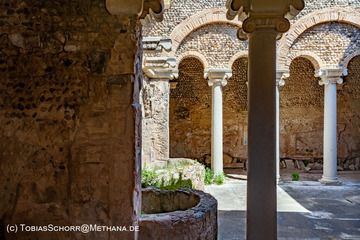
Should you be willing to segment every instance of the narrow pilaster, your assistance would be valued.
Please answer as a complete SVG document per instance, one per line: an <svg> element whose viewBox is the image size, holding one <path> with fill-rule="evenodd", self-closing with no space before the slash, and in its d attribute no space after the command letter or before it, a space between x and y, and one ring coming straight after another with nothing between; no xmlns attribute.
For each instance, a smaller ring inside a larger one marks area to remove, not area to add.
<svg viewBox="0 0 360 240"><path fill-rule="evenodd" d="M214 175L218 175L223 173L223 96L222 98L223 88L227 83L227 81L231 76L231 69L209 69L205 71L205 76L208 80L208 85L212 87L212 107L211 138L211 164Z"/></svg>

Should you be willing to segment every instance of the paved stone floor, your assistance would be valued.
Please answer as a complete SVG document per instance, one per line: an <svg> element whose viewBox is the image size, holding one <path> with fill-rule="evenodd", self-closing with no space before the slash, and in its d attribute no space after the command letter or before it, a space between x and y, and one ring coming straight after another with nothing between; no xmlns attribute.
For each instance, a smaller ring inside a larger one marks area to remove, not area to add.
<svg viewBox="0 0 360 240"><path fill-rule="evenodd" d="M278 239L337 239L360 240L360 171L355 172L344 172L340 173L340 179L343 185L335 186L326 186L322 185L317 181L308 181L312 179L317 179L321 177L321 173L301 174L303 181L296 182L288 181L291 176L287 173L282 174L284 180L279 183L278 188ZM219 240L238 240L245 239L246 189L246 180L240 180L241 175L232 173L224 185L218 186L216 185L206 186L206 191L210 193L218 200L219 216Z"/></svg>

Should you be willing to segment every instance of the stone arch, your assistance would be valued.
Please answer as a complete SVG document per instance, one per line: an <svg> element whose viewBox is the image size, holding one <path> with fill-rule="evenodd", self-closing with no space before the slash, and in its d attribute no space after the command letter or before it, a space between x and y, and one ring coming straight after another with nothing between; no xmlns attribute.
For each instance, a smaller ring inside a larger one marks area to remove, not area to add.
<svg viewBox="0 0 360 240"><path fill-rule="evenodd" d="M203 65L204 69L210 68L207 60L204 55L196 51L187 51L177 56L177 68L178 70L179 66L180 63L183 59L193 57L199 60Z"/></svg>
<svg viewBox="0 0 360 240"><path fill-rule="evenodd" d="M318 10L306 15L295 22L292 26L289 31L281 40L278 47L279 51L279 55L278 60L279 64L283 66L286 64L290 48L296 39L303 33L308 29L314 26L322 23L333 22L337 22L350 24L356 27L360 28L360 12L352 8L331 7L326 9Z"/></svg>
<svg viewBox="0 0 360 240"><path fill-rule="evenodd" d="M360 54L360 50L358 50L356 51L345 58L341 64L339 65L341 65L345 68L347 68L351 60L357 56L359 56Z"/></svg>
<svg viewBox="0 0 360 240"><path fill-rule="evenodd" d="M289 69L291 64L294 59L301 57L306 59L310 61L312 64L316 72L318 70L325 65L320 57L314 53L310 51L300 51L302 52L298 52L290 54L285 65L286 68L284 69Z"/></svg>
<svg viewBox="0 0 360 240"><path fill-rule="evenodd" d="M228 68L231 69L232 69L232 67L234 63L238 58L242 58L244 57L248 58L248 51L241 51L237 53L231 57L228 63Z"/></svg>
<svg viewBox="0 0 360 240"><path fill-rule="evenodd" d="M183 40L193 31L205 25L213 23L229 23L241 27L241 23L236 20L228 20L226 17L226 8L210 8L212 9L207 9L199 12L195 14L183 21L175 27L169 37L172 39L172 52L175 53Z"/></svg>

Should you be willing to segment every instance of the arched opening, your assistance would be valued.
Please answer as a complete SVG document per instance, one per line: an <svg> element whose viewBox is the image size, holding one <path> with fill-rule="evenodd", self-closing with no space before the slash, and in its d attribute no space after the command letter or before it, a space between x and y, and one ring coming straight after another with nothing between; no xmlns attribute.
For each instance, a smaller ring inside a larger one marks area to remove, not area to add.
<svg viewBox="0 0 360 240"><path fill-rule="evenodd" d="M204 78L204 66L196 57L185 57L179 64L179 77L177 83L176 88L171 89L170 96L169 122L170 136L170 158L187 158L198 159L210 153L211 146L211 136L210 132L211 126L211 90Z"/></svg>
<svg viewBox="0 0 360 240"><path fill-rule="evenodd" d="M348 76L344 77L344 82L340 91L338 91L338 123L337 127L338 135L338 158L342 166L346 170L352 170L359 169L360 155L360 80L360 56L358 55L351 59L348 65Z"/></svg>
<svg viewBox="0 0 360 240"><path fill-rule="evenodd" d="M236 59L232 65L232 76L229 80L227 85L223 88L224 90L223 118L224 126L224 167L246 168L247 150L247 114L247 69L248 61L246 57L241 57Z"/></svg>
<svg viewBox="0 0 360 240"><path fill-rule="evenodd" d="M310 60L302 57L298 57L293 60L290 66L290 76L286 81L285 86L281 88L280 109L280 156L283 158L290 158L298 160L322 159L323 127L323 106L324 98L323 87L319 85L319 78L315 77L315 70L313 65Z"/></svg>

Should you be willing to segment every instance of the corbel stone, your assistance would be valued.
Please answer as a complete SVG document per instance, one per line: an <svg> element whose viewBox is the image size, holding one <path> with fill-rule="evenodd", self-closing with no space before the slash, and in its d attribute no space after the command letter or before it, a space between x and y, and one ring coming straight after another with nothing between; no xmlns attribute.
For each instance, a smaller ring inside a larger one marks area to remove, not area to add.
<svg viewBox="0 0 360 240"><path fill-rule="evenodd" d="M146 76L151 79L163 79L172 80L178 77L178 69L176 68L177 64L176 59L175 57L145 57L144 59L143 66L143 70Z"/></svg>
<svg viewBox="0 0 360 240"><path fill-rule="evenodd" d="M163 50L167 51L165 52L170 52L172 48L172 40L168 38L154 37L144 37L142 43L143 41L143 50L146 51L155 51L160 52Z"/></svg>
<svg viewBox="0 0 360 240"><path fill-rule="evenodd" d="M106 7L110 14L115 15L135 15L142 19L149 15L158 21L162 21L163 17L164 5L164 0L131 0L133 1L125 0L106 0Z"/></svg>

